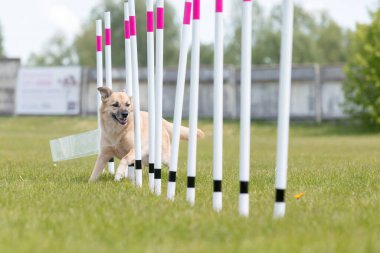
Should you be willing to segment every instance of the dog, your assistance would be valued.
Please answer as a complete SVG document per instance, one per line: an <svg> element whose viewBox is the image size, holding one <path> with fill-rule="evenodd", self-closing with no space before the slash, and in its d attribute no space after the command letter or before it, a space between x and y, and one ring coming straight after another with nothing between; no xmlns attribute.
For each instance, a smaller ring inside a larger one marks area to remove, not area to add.
<svg viewBox="0 0 380 253"><path fill-rule="evenodd" d="M117 157L120 161L119 165L116 171L115 180L117 181L123 178L128 165L133 165L135 160L134 137L134 111L132 97L124 92L113 92L110 88L104 87L99 87L98 90L101 95L101 99L102 103L99 109L100 115L101 132L100 151L89 181L93 182L97 180L102 172L107 162L113 157ZM173 124L162 118L162 163L168 167L171 153L171 136ZM148 117L148 112L140 111L141 144L142 164L147 166L149 153L148 136L149 132ZM188 140L189 130L187 127L181 126L180 131L180 140ZM204 138L203 130L197 129L197 138L200 139Z"/></svg>

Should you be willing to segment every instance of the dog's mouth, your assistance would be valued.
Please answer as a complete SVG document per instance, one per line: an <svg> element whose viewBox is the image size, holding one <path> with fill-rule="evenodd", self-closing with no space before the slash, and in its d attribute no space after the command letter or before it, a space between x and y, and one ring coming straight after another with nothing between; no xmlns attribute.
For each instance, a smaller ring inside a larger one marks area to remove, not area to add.
<svg viewBox="0 0 380 253"><path fill-rule="evenodd" d="M118 118L116 114L111 114L112 118L117 122L122 125L123 125L127 124L127 118Z"/></svg>

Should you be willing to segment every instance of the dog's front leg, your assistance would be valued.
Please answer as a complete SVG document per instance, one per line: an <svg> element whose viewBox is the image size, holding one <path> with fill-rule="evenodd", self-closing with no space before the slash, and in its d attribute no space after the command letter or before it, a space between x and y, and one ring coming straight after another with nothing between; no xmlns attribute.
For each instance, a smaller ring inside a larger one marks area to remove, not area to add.
<svg viewBox="0 0 380 253"><path fill-rule="evenodd" d="M124 176L127 169L128 165L130 165L134 163L134 159L135 155L134 149L132 149L128 154L121 159L118 167L116 173L115 177L115 181L120 181Z"/></svg>
<svg viewBox="0 0 380 253"><path fill-rule="evenodd" d="M106 164L109 159L108 157L107 157L103 154L99 154L99 155L96 162L90 178L89 181L89 182L93 182L97 180L98 179Z"/></svg>

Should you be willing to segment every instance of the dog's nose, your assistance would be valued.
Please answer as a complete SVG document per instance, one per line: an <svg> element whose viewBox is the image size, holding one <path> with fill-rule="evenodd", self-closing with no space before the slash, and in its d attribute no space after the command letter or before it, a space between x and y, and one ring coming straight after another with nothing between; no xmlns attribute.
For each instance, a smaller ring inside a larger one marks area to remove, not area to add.
<svg viewBox="0 0 380 253"><path fill-rule="evenodd" d="M126 117L130 114L127 112L122 112L121 114L123 118L128 118Z"/></svg>

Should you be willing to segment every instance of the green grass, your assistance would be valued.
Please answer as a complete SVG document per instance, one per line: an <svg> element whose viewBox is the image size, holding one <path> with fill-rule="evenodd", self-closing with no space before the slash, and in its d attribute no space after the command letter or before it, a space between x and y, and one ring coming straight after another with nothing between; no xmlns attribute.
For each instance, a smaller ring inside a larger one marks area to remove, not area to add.
<svg viewBox="0 0 380 253"><path fill-rule="evenodd" d="M0 122L0 252L276 252L380 252L380 133L363 133L350 126L326 124L318 126L310 124L295 124L291 126L287 199L287 213L285 219L273 220L274 181L276 126L270 123L253 124L252 129L250 194L251 198L250 218L239 217L237 212L238 188L238 178L239 126L237 122L227 122L224 126L224 188L223 211L217 215L212 209L212 125L210 121L201 121L200 126L207 135L205 140L199 142L198 156L196 205L190 208L185 200L186 186L186 142L181 144L176 201L172 203L166 200L167 169L163 173L163 194L160 198L150 194L147 185L147 171L144 171L144 189L137 189L128 182L114 182L110 175L104 173L99 182L92 184L87 183L96 158L91 157L60 163L55 167L52 162L48 143L50 139L94 129L96 125L96 118L40 117L9 118L3 117ZM305 196L298 202L292 196L305 190Z"/></svg>

